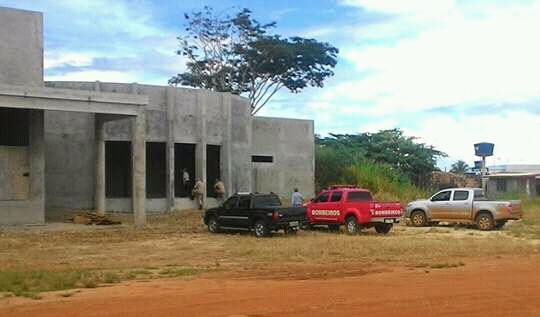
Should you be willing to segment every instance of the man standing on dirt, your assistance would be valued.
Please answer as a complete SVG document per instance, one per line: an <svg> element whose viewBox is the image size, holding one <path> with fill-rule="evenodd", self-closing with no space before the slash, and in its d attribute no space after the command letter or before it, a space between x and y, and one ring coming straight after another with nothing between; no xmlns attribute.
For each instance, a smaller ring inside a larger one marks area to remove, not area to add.
<svg viewBox="0 0 540 317"><path fill-rule="evenodd" d="M203 207L204 184L202 180L203 179L198 178L196 182L193 189L192 194L195 199L196 199L198 206L199 210L200 209L204 208Z"/></svg>
<svg viewBox="0 0 540 317"><path fill-rule="evenodd" d="M215 182L214 189L216 194L216 198L221 204L224 200L225 196L225 191L224 184L220 179L216 179L216 184Z"/></svg>
<svg viewBox="0 0 540 317"><path fill-rule="evenodd" d="M291 204L293 207L297 207L302 206L304 199L301 193L298 192L298 188L294 188L294 191L291 197Z"/></svg>

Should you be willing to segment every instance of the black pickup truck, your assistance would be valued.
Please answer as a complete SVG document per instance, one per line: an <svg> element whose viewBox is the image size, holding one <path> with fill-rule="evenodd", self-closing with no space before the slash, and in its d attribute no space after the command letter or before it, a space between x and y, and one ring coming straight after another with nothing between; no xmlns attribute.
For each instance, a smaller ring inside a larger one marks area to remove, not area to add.
<svg viewBox="0 0 540 317"><path fill-rule="evenodd" d="M204 216L204 224L207 225L210 232L215 233L225 229L236 230L253 230L257 237L269 236L272 231L283 230L288 234L295 234L299 228L307 224L306 210L305 207L283 207L279 198L275 193L236 193L227 199L223 204L218 207L207 209Z"/></svg>

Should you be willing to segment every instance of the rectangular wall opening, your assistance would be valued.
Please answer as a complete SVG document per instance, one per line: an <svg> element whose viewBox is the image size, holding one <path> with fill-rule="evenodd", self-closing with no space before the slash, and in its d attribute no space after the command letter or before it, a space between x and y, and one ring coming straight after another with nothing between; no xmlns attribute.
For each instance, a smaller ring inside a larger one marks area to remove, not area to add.
<svg viewBox="0 0 540 317"><path fill-rule="evenodd" d="M156 142L146 142L146 198L162 198L166 197L166 143Z"/></svg>
<svg viewBox="0 0 540 317"><path fill-rule="evenodd" d="M29 109L0 108L0 145L9 146L29 146Z"/></svg>
<svg viewBox="0 0 540 317"><path fill-rule="evenodd" d="M106 198L123 198L132 196L132 155L131 142L127 141L106 141L105 146L105 168L106 190Z"/></svg>
<svg viewBox="0 0 540 317"><path fill-rule="evenodd" d="M214 189L214 185L217 179L221 179L220 166L220 145L207 145L206 171L207 175L207 180L206 184L207 188L206 191L208 197L215 197L217 196Z"/></svg>
<svg viewBox="0 0 540 317"><path fill-rule="evenodd" d="M29 130L30 126L29 119L30 110L24 109L0 108L0 201L23 200L28 200L29 180Z"/></svg>
<svg viewBox="0 0 540 317"><path fill-rule="evenodd" d="M195 172L196 165L195 164L195 149L196 145L188 143L176 143L174 147L174 155L175 163L174 161L175 183L175 197L189 197L194 184ZM189 182L184 183L183 179L184 169L185 169L189 178Z"/></svg>

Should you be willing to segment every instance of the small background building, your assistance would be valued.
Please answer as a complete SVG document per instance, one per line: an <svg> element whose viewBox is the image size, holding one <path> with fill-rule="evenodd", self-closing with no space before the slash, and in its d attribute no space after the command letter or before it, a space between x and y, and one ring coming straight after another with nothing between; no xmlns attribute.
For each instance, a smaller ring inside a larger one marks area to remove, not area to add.
<svg viewBox="0 0 540 317"><path fill-rule="evenodd" d="M490 174L486 175L487 181L487 192L493 196L525 196L529 198L533 198L540 195L540 165L501 165L489 167Z"/></svg>

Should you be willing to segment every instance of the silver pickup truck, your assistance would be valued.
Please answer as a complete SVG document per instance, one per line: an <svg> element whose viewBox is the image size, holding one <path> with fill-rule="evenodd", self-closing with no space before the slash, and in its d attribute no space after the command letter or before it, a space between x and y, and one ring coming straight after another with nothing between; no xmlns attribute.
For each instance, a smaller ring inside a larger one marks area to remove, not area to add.
<svg viewBox="0 0 540 317"><path fill-rule="evenodd" d="M406 206L406 210L404 216L407 223L416 226L423 226L434 223L443 222L451 222L471 224L475 224L481 230L489 230L502 227L509 220L516 220L521 219L523 215L521 200L501 201L491 201L487 200L482 189L478 188L450 188L439 191L426 200L419 200L411 202Z"/></svg>

